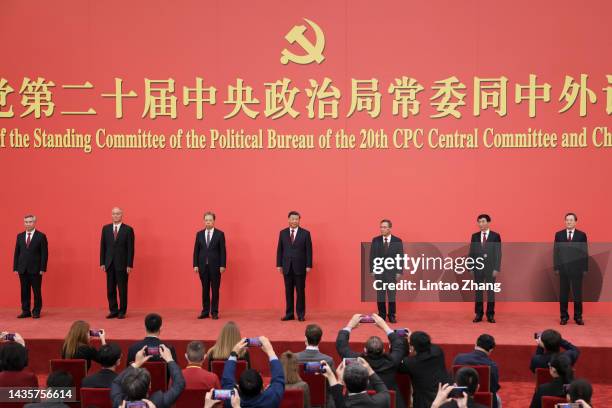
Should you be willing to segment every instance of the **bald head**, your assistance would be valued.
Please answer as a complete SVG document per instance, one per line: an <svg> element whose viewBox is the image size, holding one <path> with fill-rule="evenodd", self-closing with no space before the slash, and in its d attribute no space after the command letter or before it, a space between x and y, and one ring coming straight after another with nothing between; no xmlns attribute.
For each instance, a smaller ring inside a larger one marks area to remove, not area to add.
<svg viewBox="0 0 612 408"><path fill-rule="evenodd" d="M122 222L123 211L121 208L117 207L113 207L112 212L111 211L113 223L117 224Z"/></svg>

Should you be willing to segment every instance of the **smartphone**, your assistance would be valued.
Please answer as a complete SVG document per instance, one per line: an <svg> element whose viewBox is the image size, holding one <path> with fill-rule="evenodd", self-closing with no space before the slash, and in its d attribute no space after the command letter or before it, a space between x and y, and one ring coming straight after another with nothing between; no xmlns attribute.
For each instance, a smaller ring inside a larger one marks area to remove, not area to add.
<svg viewBox="0 0 612 408"><path fill-rule="evenodd" d="M92 329L89 331L89 335L92 337L100 337L103 331L102 329Z"/></svg>
<svg viewBox="0 0 612 408"><path fill-rule="evenodd" d="M398 329L396 329L393 331L399 335L397 336L404 337L408 337L410 333L410 330L407 328L402 328Z"/></svg>
<svg viewBox="0 0 612 408"><path fill-rule="evenodd" d="M15 333L6 333L4 336L3 340L8 341L15 341Z"/></svg>
<svg viewBox="0 0 612 408"><path fill-rule="evenodd" d="M346 367L347 366L353 364L359 364L358 359L356 358L343 358L343 361Z"/></svg>
<svg viewBox="0 0 612 408"><path fill-rule="evenodd" d="M580 403L559 403L554 406L557 408L582 408L582 404Z"/></svg>
<svg viewBox="0 0 612 408"><path fill-rule="evenodd" d="M230 400L233 395L234 395L235 391L233 390L219 389L215 389L212 396L213 400L219 400L223 401L226 400Z"/></svg>
<svg viewBox="0 0 612 408"><path fill-rule="evenodd" d="M454 398L452 399L462 398L464 393L468 394L467 393L467 387L465 386L455 386L450 392L448 395L448 398Z"/></svg>
<svg viewBox="0 0 612 408"><path fill-rule="evenodd" d="M252 347L260 347L263 345L258 337L254 337L252 338L246 338L247 346Z"/></svg>
<svg viewBox="0 0 612 408"><path fill-rule="evenodd" d="M148 356L159 356L160 354L160 349L159 347L147 346L145 350L145 355Z"/></svg>
<svg viewBox="0 0 612 408"><path fill-rule="evenodd" d="M360 319L359 323L375 323L375 322L374 318L370 315L362 315L361 319Z"/></svg>
<svg viewBox="0 0 612 408"><path fill-rule="evenodd" d="M307 374L320 374L325 373L326 370L325 365L319 362L307 362L305 363L304 364L304 372Z"/></svg>
<svg viewBox="0 0 612 408"><path fill-rule="evenodd" d="M132 401L130 402L126 402L125 408L147 408L148 406L146 402L142 401Z"/></svg>

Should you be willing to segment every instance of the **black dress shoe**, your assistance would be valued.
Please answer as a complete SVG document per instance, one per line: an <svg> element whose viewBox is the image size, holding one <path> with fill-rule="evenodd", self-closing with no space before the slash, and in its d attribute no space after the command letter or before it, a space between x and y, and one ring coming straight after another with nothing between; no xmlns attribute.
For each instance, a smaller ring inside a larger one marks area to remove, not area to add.
<svg viewBox="0 0 612 408"><path fill-rule="evenodd" d="M119 313L111 313L107 315L106 318L109 319L117 318L118 314Z"/></svg>
<svg viewBox="0 0 612 408"><path fill-rule="evenodd" d="M29 313L22 312L21 314L17 316L18 319L27 318L31 317L31 314Z"/></svg>
<svg viewBox="0 0 612 408"><path fill-rule="evenodd" d="M38 319L40 318L40 314L32 314L32 318L34 319Z"/></svg>
<svg viewBox="0 0 612 408"><path fill-rule="evenodd" d="M496 323L496 322L493 316L487 316L487 321L490 323Z"/></svg>
<svg viewBox="0 0 612 408"><path fill-rule="evenodd" d="M568 319L566 319L562 318L560 321L560 325L567 325L568 321Z"/></svg>
<svg viewBox="0 0 612 408"><path fill-rule="evenodd" d="M219 318L219 316L215 314L216 315L212 315L212 319L214 320L218 320Z"/></svg>
<svg viewBox="0 0 612 408"><path fill-rule="evenodd" d="M117 315L117 318L120 319L125 319L126 317L126 315L122 313L121 313Z"/></svg>
<svg viewBox="0 0 612 408"><path fill-rule="evenodd" d="M204 313L201 313L198 317L198 319L205 319L209 318L209 315Z"/></svg>
<svg viewBox="0 0 612 408"><path fill-rule="evenodd" d="M294 316L285 316L281 318L281 321L287 321L296 319L294 317Z"/></svg>
<svg viewBox="0 0 612 408"><path fill-rule="evenodd" d="M299 318L298 316L298 320L301 322L305 321L305 317L301 316Z"/></svg>
<svg viewBox="0 0 612 408"><path fill-rule="evenodd" d="M580 319L575 319L576 324L579 325L583 325L585 324L582 318L578 318Z"/></svg>
<svg viewBox="0 0 612 408"><path fill-rule="evenodd" d="M473 320L474 323L477 323L482 321L483 320L483 316L479 315L476 315Z"/></svg>
<svg viewBox="0 0 612 408"><path fill-rule="evenodd" d="M397 319L394 317L389 317L389 322L392 323L397 323Z"/></svg>

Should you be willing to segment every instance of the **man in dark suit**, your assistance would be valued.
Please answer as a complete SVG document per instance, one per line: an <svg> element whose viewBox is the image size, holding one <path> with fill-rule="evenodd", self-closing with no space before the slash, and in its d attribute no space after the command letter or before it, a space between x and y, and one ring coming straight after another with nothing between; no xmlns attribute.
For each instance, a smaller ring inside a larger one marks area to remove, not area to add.
<svg viewBox="0 0 612 408"><path fill-rule="evenodd" d="M574 304L574 320L579 325L584 325L582 314L583 310L582 305L582 280L588 269L588 250L587 235L582 231L576 229L577 217L575 213L568 213L565 217L566 228L560 231L555 234L554 250L553 260L555 273L560 277L560 325L566 325L569 319L568 308L569 293L571 288L573 294Z"/></svg>
<svg viewBox="0 0 612 408"><path fill-rule="evenodd" d="M145 323L146 337L142 340L130 346L128 350L127 364L128 365L134 361L139 350L146 346L158 348L162 342L160 338L162 323L162 318L159 314L151 313L145 317ZM164 342L165 345L170 351L174 360L176 361L176 353L174 347ZM162 357L156 354L151 357L151 361L162 361Z"/></svg>
<svg viewBox="0 0 612 408"><path fill-rule="evenodd" d="M100 251L100 267L103 272L106 272L107 280L107 295L110 313L106 318L117 318L124 319L127 311L128 289L128 278L133 268L134 252L134 244L135 238L133 229L129 225L122 223L123 209L116 207L112 209L112 223L104 226L102 229ZM120 307L118 307L117 300L117 290L119 293Z"/></svg>
<svg viewBox="0 0 612 408"><path fill-rule="evenodd" d="M501 236L496 232L490 230L489 226L491 219L489 215L485 214L481 214L477 216L477 221L480 231L472 234L469 254L469 258L474 259L480 258L482 263L476 262L472 271L474 282L478 283L495 284L496 278L500 270L502 253L501 248ZM481 322L484 314L483 301L484 296L482 290L475 291L475 316L473 320L474 323ZM492 290L487 290L487 302L486 315L488 322L495 323L495 292Z"/></svg>
<svg viewBox="0 0 612 408"><path fill-rule="evenodd" d="M323 361L325 369L322 375L326 377L329 387L329 391L333 399L335 408L342 408L346 407L357 408L386 408L391 406L390 394L386 385L376 373L364 358L358 358L358 362L346 366L344 362L341 363L337 371L338 377L335 376L332 369ZM347 390L347 396L343 394L343 387L340 381L344 382ZM373 389L374 394L370 395L367 388Z"/></svg>
<svg viewBox="0 0 612 408"><path fill-rule="evenodd" d="M48 257L48 245L46 235L35 228L36 222L36 216L27 214L24 218L25 231L17 235L16 244L14 254L13 271L20 277L21 297L21 304L22 312L17 318L26 318L28 317L39 318L42 307L42 295L41 290L43 273L46 273ZM33 292L34 298L34 307L30 311L31 299L31 292Z"/></svg>
<svg viewBox="0 0 612 408"><path fill-rule="evenodd" d="M449 382L449 376L445 364L444 351L438 346L431 343L431 338L427 333L420 331L411 332L409 339L410 347L410 354L403 359L399 367L399 372L409 374L411 378L413 398L413 408L430 408L437 394L438 384L444 384Z"/></svg>
<svg viewBox="0 0 612 408"><path fill-rule="evenodd" d="M477 340L475 348L472 352L458 354L453 361L453 365L475 366L480 365L486 365L490 367L490 391L493 395L493 401L492 408L497 408L499 405L499 399L498 392L500 388L499 379L499 372L497 364L489 357L495 347L495 339L490 334L481 334Z"/></svg>
<svg viewBox="0 0 612 408"><path fill-rule="evenodd" d="M111 386L110 396L112 401L113 408L119 408L124 401L132 401L149 400L158 408L170 408L176 401L185 387L185 381L180 368L176 362L174 357L170 350L162 344L159 346L160 358L167 363L169 373L170 385L166 392L157 391L150 395L149 393L151 378L149 372L145 369L141 368L144 363L152 358L145 355L145 350L144 346L136 353L134 362L120 374L116 377Z"/></svg>
<svg viewBox="0 0 612 408"><path fill-rule="evenodd" d="M297 313L299 321L305 321L305 284L307 272L311 271L312 265L312 244L310 232L299 226L300 220L300 214L295 211L291 211L288 215L289 227L280 231L277 249L277 259L276 263L278 271L283 274L285 288L286 308L285 315L280 319L283 321L294 320L294 289L297 298L295 304L295 309Z"/></svg>
<svg viewBox="0 0 612 408"><path fill-rule="evenodd" d="M383 219L380 223L380 227L381 235L372 239L370 254L370 270L375 279L379 279L384 283L396 283L403 273L402 269L395 266L390 269L386 268L380 273L375 273L374 268L374 260L379 259L390 258L395 259L396 255L404 256L402 240L398 237L391 235L392 222L387 219ZM378 315L384 320L388 317L390 323L396 323L396 294L395 290L384 290L377 290L377 297ZM388 298L388 313L387 315L386 301Z"/></svg>
<svg viewBox="0 0 612 408"><path fill-rule="evenodd" d="M566 355L569 359L572 365L576 363L580 354L580 349L562 337L560 333L553 329L547 329L540 334L536 340L537 346L535 353L531 359L530 366L530 370L535 373L537 368L548 368L551 360L554 356L561 354Z"/></svg>
<svg viewBox="0 0 612 408"><path fill-rule="evenodd" d="M205 229L197 232L195 242L193 257L193 265L195 273L199 274L200 279L202 286L202 311L197 319L202 319L209 318L209 312L214 320L218 319L219 295L221 276L226 268L226 254L225 237L223 231L215 228L214 226L216 218L215 214L211 212L205 212L204 217ZM212 288L212 306L211 304L210 294Z"/></svg>
<svg viewBox="0 0 612 408"><path fill-rule="evenodd" d="M93 374L84 377L81 384L81 387L86 388L110 388L113 381L117 375L116 371L120 364L121 356L121 348L115 343L107 343L98 349L98 359L101 366L101 370Z"/></svg>
<svg viewBox="0 0 612 408"><path fill-rule="evenodd" d="M350 348L349 341L350 335L353 329L357 328L363 315L355 313L345 328L338 332L336 343L336 347L338 354L341 358L355 358L360 357L364 358L384 383L388 389L396 391L396 399L398 408L405 407L405 403L396 381L396 376L400 364L407 351L407 343L396 333L395 333L381 317L375 314L371 315L377 327L385 332L390 344L389 354L385 352L384 344L381 338L377 336L370 337L366 342L363 353L357 353Z"/></svg>

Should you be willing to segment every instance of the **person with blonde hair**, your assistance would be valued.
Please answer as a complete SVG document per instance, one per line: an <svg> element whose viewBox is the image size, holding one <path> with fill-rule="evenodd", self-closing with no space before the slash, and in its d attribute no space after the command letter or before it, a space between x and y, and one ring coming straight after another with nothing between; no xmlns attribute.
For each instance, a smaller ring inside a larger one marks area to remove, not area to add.
<svg viewBox="0 0 612 408"><path fill-rule="evenodd" d="M87 360L87 369L90 368L92 360L99 363L98 352L96 348L91 345L90 327L89 323L81 320L77 320L72 325L66 336L62 348L61 353L62 359L83 359ZM98 333L102 345L106 345L105 332L104 330L99 330Z"/></svg>
<svg viewBox="0 0 612 408"><path fill-rule="evenodd" d="M212 361L219 360L224 361L228 359L235 345L240 342L242 338L238 327L236 323L232 321L229 321L223 326L215 344L208 350L207 354L209 370L212 370ZM247 360L247 365L250 369L250 358L247 349L242 349L238 355L238 360Z"/></svg>
<svg viewBox="0 0 612 408"><path fill-rule="evenodd" d="M302 389L304 396L304 408L311 408L309 385L303 381L299 374L299 363L296 354L290 351L286 351L281 356L280 360L283 368L285 379L285 389Z"/></svg>

